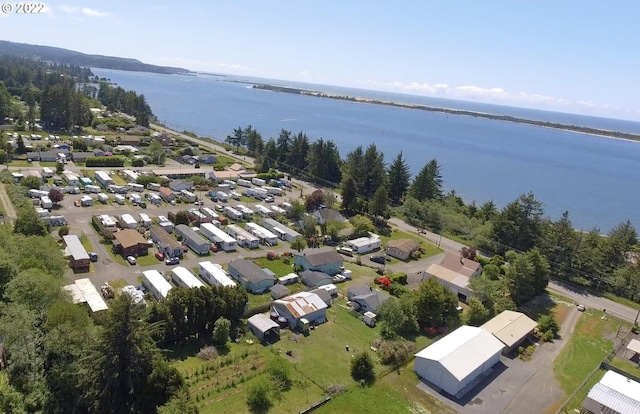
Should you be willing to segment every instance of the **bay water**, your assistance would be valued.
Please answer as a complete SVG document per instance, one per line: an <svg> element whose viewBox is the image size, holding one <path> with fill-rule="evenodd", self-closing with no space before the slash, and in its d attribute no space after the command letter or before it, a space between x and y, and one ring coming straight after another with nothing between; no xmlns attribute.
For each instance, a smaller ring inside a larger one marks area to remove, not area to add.
<svg viewBox="0 0 640 414"><path fill-rule="evenodd" d="M636 122L486 104L303 83L206 74L188 75L166 75L98 69L92 69L96 75L108 78L124 88L144 94L154 113L162 123L179 131L186 130L221 141L236 128L250 124L260 132L265 140L277 136L281 129L306 133L312 141L319 138L330 139L336 143L343 158L359 145L375 144L389 163L401 150L414 175L433 157L441 164L445 190L453 189L467 202L474 200L479 204L492 199L499 208L530 190L544 203L546 215L555 220L567 209L575 228L586 230L596 227L605 232L624 220L640 225L639 195L640 181L640 142L633 142L510 122L412 109L322 98L254 89L253 84L265 83L353 96L458 109L640 134L640 123Z"/></svg>

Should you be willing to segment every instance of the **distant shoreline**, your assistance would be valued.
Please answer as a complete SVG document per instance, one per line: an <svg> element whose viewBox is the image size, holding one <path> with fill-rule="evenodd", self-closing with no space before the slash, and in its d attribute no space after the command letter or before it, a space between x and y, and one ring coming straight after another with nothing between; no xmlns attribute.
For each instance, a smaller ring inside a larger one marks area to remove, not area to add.
<svg viewBox="0 0 640 414"><path fill-rule="evenodd" d="M640 134L638 134L565 124L534 120L506 115L497 115L488 113L466 110L461 110L443 107L437 107L418 104L405 103L367 98L355 97L324 92L294 88L267 84L254 84L252 88L263 90L285 93L295 94L361 103L390 106L409 109L415 109L434 112L439 112L454 115L470 116L517 123L526 124L548 128L608 138L636 142L640 142Z"/></svg>

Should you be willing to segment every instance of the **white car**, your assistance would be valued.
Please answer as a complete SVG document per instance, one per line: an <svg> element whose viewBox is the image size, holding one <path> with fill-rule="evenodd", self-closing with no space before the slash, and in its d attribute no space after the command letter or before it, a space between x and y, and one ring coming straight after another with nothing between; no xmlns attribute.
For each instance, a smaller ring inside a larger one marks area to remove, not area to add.
<svg viewBox="0 0 640 414"><path fill-rule="evenodd" d="M127 260L130 265L136 265L137 262L135 257L133 256L129 256L128 255Z"/></svg>

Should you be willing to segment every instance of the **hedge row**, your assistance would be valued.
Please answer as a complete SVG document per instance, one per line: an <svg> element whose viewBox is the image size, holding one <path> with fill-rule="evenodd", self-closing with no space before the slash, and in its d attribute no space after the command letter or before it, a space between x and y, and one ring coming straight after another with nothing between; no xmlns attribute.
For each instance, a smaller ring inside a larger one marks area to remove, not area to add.
<svg viewBox="0 0 640 414"><path fill-rule="evenodd" d="M123 167L125 163L126 157L120 156L110 156L106 157L105 156L101 157L88 157L86 161L86 167Z"/></svg>

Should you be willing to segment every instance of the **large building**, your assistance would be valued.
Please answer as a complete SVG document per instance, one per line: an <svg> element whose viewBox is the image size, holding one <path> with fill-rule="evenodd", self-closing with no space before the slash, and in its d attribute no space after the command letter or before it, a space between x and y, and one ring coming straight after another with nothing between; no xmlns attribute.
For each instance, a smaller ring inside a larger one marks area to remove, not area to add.
<svg viewBox="0 0 640 414"><path fill-rule="evenodd" d="M113 243L115 251L124 257L131 256L137 257L147 255L148 253L149 243L138 231L130 229L124 229L117 232L113 233L114 238Z"/></svg>
<svg viewBox="0 0 640 414"><path fill-rule="evenodd" d="M640 383L624 376L613 371L607 371L599 382L592 387L582 405L581 413L590 414L640 414Z"/></svg>
<svg viewBox="0 0 640 414"><path fill-rule="evenodd" d="M518 347L528 335L532 333L537 326L537 322L522 313L508 310L507 309L484 324L481 327L491 333L505 345L503 353L506 354Z"/></svg>
<svg viewBox="0 0 640 414"><path fill-rule="evenodd" d="M294 329L301 327L301 322L304 324L313 323L311 324L324 323L326 320L326 314L327 304L317 295L310 292L300 292L284 298L276 300L271 304L271 310L276 313L278 317L285 318L289 326Z"/></svg>
<svg viewBox="0 0 640 414"><path fill-rule="evenodd" d="M228 264L228 268L229 274L245 288L248 292L259 294L266 291L275 284L275 277L259 267L252 261L244 259L235 259Z"/></svg>
<svg viewBox="0 0 640 414"><path fill-rule="evenodd" d="M320 251L311 251L300 254L301 253L294 254L294 264L301 267L302 270L311 270L323 272L332 276L340 273L343 262L342 256L332 249L328 250Z"/></svg>
<svg viewBox="0 0 640 414"><path fill-rule="evenodd" d="M423 273L422 279L434 278L441 284L449 289L462 302L467 302L472 293L468 286L470 279L479 275L482 270L480 263L462 257L451 253L446 253L440 263L430 265Z"/></svg>
<svg viewBox="0 0 640 414"><path fill-rule="evenodd" d="M486 373L499 361L504 344L487 331L479 327L461 326L443 338L417 353L414 365L414 370L417 375L434 387L443 391L452 396L460 397L473 387L477 378Z"/></svg>

